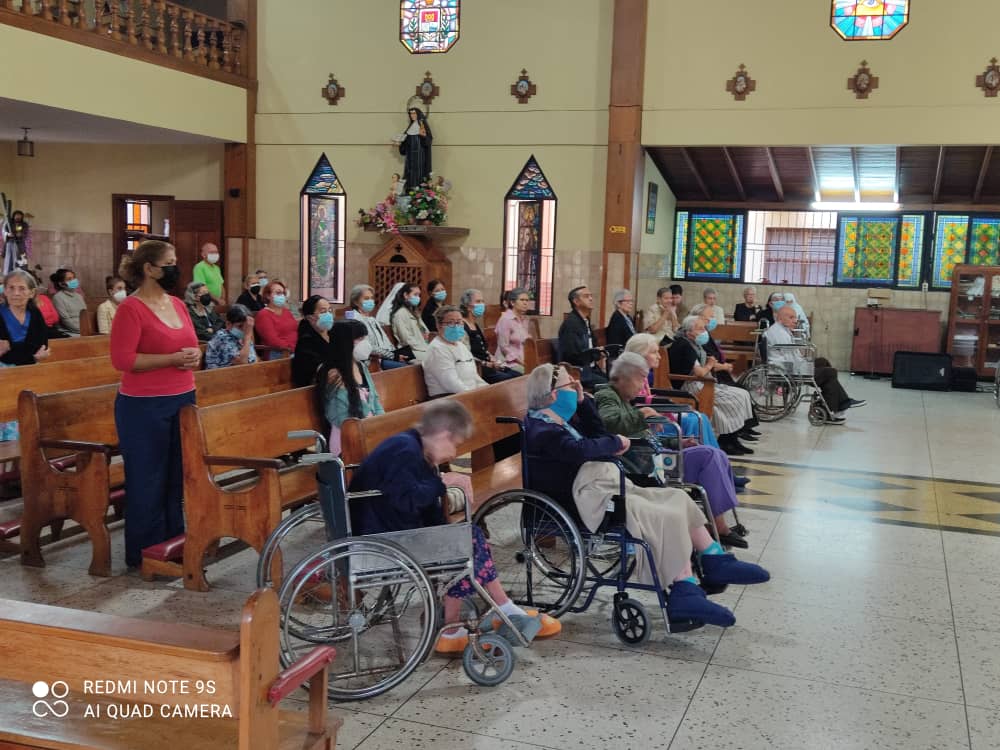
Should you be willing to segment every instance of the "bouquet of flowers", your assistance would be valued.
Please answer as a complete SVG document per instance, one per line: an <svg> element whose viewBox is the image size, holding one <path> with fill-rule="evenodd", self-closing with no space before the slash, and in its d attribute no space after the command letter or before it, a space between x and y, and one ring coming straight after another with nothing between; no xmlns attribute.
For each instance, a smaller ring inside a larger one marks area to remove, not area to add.
<svg viewBox="0 0 1000 750"><path fill-rule="evenodd" d="M444 224L447 219L448 197L448 191L452 185L441 177L436 178L432 175L419 186L409 191L409 199L408 217L415 222L428 222L437 226Z"/></svg>
<svg viewBox="0 0 1000 750"><path fill-rule="evenodd" d="M357 225L366 228L373 227L381 232L399 233L398 228L400 221L395 206L386 201L381 201L372 209L359 209L359 216L356 221Z"/></svg>

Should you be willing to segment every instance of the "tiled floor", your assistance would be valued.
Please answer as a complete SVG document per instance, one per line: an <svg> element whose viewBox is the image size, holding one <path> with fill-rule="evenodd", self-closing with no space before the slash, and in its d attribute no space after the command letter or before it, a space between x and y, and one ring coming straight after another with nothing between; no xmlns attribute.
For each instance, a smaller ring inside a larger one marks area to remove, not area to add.
<svg viewBox="0 0 1000 750"><path fill-rule="evenodd" d="M813 428L800 415L763 427L767 437L745 470L754 477L740 518L752 529L745 559L757 559L772 571L771 583L729 590L719 598L736 612L737 625L727 631L709 627L691 634L668 636L659 630L639 649L622 646L610 632L608 599L599 600L586 614L565 616L562 636L519 652L515 674L499 688L473 687L457 660L432 658L397 689L372 701L335 707L345 719L337 747L367 750L407 748L622 748L867 749L880 748L989 750L1000 746L1000 466L1000 411L987 394L944 394L891 390L887 384L852 378L848 385L853 396L869 398L870 406L851 412L847 427ZM232 628L252 583L255 556L246 550L208 569L212 593L188 593L175 582L145 583L117 567L111 580L88 577L88 546L79 538L46 547L47 569L22 568L15 559L0 560L0 596L155 619L176 620ZM120 559L121 530L114 531L114 554Z"/></svg>

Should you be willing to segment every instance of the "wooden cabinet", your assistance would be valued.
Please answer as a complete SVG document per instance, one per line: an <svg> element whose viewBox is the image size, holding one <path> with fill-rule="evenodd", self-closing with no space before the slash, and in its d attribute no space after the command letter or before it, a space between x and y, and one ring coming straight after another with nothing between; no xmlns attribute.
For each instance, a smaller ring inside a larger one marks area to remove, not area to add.
<svg viewBox="0 0 1000 750"><path fill-rule="evenodd" d="M994 377L996 367L1000 357L1000 266L958 265L954 267L946 344L948 353L952 355L954 367L974 367L979 377Z"/></svg>
<svg viewBox="0 0 1000 750"><path fill-rule="evenodd" d="M857 307L855 311L854 330L850 368L852 372L865 373L890 374L893 369L893 359L896 351L909 351L935 353L940 352L940 316L937 311L914 309Z"/></svg>

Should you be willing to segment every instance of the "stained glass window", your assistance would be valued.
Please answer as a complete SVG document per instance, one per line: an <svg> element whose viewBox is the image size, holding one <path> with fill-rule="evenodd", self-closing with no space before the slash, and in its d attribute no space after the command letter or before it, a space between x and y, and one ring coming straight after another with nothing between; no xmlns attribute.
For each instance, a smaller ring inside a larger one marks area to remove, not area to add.
<svg viewBox="0 0 1000 750"><path fill-rule="evenodd" d="M301 287L304 298L316 294L322 295L334 303L344 303L345 238L346 230L346 193L324 152L320 157L300 193L300 241Z"/></svg>
<svg viewBox="0 0 1000 750"><path fill-rule="evenodd" d="M939 288L951 288L952 270L956 265L965 263L969 222L969 217L965 215L938 214L936 220L935 243L932 277L932 285Z"/></svg>
<svg viewBox="0 0 1000 750"><path fill-rule="evenodd" d="M687 249L686 277L690 279L740 279L742 274L742 261L744 242L745 215L741 213L716 213L712 212L700 213L691 213L689 221Z"/></svg>
<svg viewBox="0 0 1000 750"><path fill-rule="evenodd" d="M900 219L896 217L862 217L841 215L838 220L840 224L836 281L840 283L874 286L892 286L896 271L896 250Z"/></svg>
<svg viewBox="0 0 1000 750"><path fill-rule="evenodd" d="M144 236L151 233L151 205L149 200L139 199L125 199L125 218L126 246L129 252L134 250L142 240Z"/></svg>
<svg viewBox="0 0 1000 750"><path fill-rule="evenodd" d="M686 274L687 252L687 242L689 219L690 214L686 211L678 211L676 214L676 219L674 253L673 276L674 279L684 279Z"/></svg>
<svg viewBox="0 0 1000 750"><path fill-rule="evenodd" d="M844 40L889 40L908 24L909 0L831 0L831 26Z"/></svg>
<svg viewBox="0 0 1000 750"><path fill-rule="evenodd" d="M968 239L968 249L967 260L968 264L983 265L998 265L998 259L1000 247L1000 218L972 217Z"/></svg>
<svg viewBox="0 0 1000 750"><path fill-rule="evenodd" d="M925 219L923 215L903 215L901 222L900 231L900 240L897 275L897 285L902 288L919 288L923 253L924 239L924 227Z"/></svg>
<svg viewBox="0 0 1000 750"><path fill-rule="evenodd" d="M504 291L519 287L528 290L535 304L532 314L552 315L552 292L554 269L554 244L556 220L556 196L535 158L531 155L505 197L504 236Z"/></svg>
<svg viewBox="0 0 1000 750"><path fill-rule="evenodd" d="M400 40L410 53L415 54L447 52L459 39L460 31L460 0L400 0Z"/></svg>

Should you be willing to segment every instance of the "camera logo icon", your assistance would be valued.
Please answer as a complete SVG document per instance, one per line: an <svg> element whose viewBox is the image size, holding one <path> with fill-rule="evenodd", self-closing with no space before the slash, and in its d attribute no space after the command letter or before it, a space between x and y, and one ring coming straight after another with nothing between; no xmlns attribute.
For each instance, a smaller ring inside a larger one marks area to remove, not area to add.
<svg viewBox="0 0 1000 750"><path fill-rule="evenodd" d="M41 718L51 715L57 718L64 718L69 712L69 705L64 699L69 695L69 687L67 683L61 680L50 683L43 681L36 681L31 688L33 696L37 699L32 706L32 712L34 716ZM52 698L51 702L46 698Z"/></svg>

